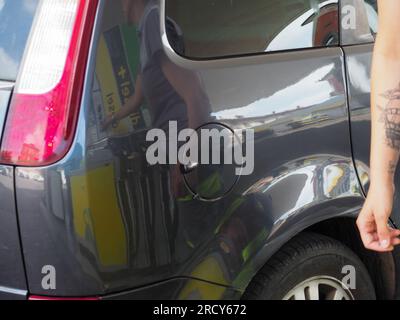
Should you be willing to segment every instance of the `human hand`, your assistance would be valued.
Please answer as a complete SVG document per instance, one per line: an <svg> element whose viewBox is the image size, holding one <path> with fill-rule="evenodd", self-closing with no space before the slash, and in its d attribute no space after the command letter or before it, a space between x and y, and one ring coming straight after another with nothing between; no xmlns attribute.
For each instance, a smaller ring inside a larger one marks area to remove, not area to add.
<svg viewBox="0 0 400 320"><path fill-rule="evenodd" d="M388 223L393 207L394 189L393 184L387 183L389 184L371 185L368 195L362 210L357 220L357 224L364 246L368 249L379 252L388 252L393 250L395 246L400 244L400 230L395 230L389 227Z"/></svg>
<svg viewBox="0 0 400 320"><path fill-rule="evenodd" d="M115 123L115 117L112 115L110 115L106 117L102 124L102 130L104 131L106 130Z"/></svg>

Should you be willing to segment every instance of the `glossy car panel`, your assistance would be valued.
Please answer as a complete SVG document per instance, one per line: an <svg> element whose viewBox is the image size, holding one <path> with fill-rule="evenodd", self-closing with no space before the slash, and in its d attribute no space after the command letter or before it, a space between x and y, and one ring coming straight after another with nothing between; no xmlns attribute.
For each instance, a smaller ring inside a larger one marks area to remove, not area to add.
<svg viewBox="0 0 400 320"><path fill-rule="evenodd" d="M373 44L367 44L363 45L345 47L344 51L346 59L348 83L349 103L351 122L351 128L353 151L355 161L359 176L365 192L367 192L369 183L369 172L370 138L371 123L370 110L370 73L372 57Z"/></svg>
<svg viewBox="0 0 400 320"><path fill-rule="evenodd" d="M242 296L242 292L233 288L218 285L196 279L184 278L177 278L141 288L121 293L114 294L104 297L104 300L183 300L220 300L224 299L231 300L238 300Z"/></svg>
<svg viewBox="0 0 400 320"><path fill-rule="evenodd" d="M14 168L0 165L0 217L1 221L0 226L0 258L0 296L19 296L28 289L25 279L24 267L20 243L17 216L15 205L14 182Z"/></svg>
<svg viewBox="0 0 400 320"><path fill-rule="evenodd" d="M14 178L14 168L0 165L0 258L0 298L5 299L16 299L25 297L27 288L21 247L20 242L17 215L15 201ZM11 93L13 88L13 83L0 81L0 139L5 120Z"/></svg>
<svg viewBox="0 0 400 320"><path fill-rule="evenodd" d="M188 123L204 124L211 121L232 129L252 129L255 133L254 173L241 177L229 193L215 201L204 201L193 197L179 168L173 165L149 165L146 159L146 132L156 127L147 116L148 106L143 106L138 114L107 130L103 128L104 110L116 111L128 92L132 95L138 65L117 49L136 35L135 27L125 25L119 1L101 1L90 57L76 137L72 148L65 158L53 166L42 168L17 168L15 173L16 193L22 241L30 292L37 295L64 296L89 296L106 295L168 280L177 285L163 298L192 297L192 293L182 296L186 284L196 292L207 283L214 283L222 292L243 292L253 276L272 254L297 233L320 221L341 216L355 216L362 205L363 196L352 161L345 83L344 55L339 47L306 50L215 61L194 62L178 56L166 42L166 35L161 31L165 55L169 64L200 80L196 83L204 113L196 118L189 112ZM195 171L196 183L206 188L215 187L217 192L227 167L213 166L204 170ZM53 291L42 288L42 268L46 265L53 265L57 272L57 286ZM139 56L140 42L127 42L126 51L135 57ZM183 114L169 113L168 121L181 120ZM196 297L214 298L197 292ZM155 20L157 30L160 21Z"/></svg>

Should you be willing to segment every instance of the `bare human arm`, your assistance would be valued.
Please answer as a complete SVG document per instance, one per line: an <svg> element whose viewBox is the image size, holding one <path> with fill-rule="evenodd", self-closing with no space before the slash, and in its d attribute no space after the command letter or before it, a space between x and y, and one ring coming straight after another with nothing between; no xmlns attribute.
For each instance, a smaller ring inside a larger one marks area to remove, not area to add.
<svg viewBox="0 0 400 320"><path fill-rule="evenodd" d="M189 128L195 129L200 125L204 123L209 116L209 101L203 90L199 77L193 72L184 69L171 62L166 56L162 55L161 58L161 68L167 80L178 94L184 101L187 107L189 122ZM117 122L125 118L136 111L142 105L144 98L142 88L142 80L141 75L138 75L135 86L136 90L134 95L128 99L127 103L116 113L112 116L109 116L103 124L103 128L110 126L113 122Z"/></svg>
<svg viewBox="0 0 400 320"><path fill-rule="evenodd" d="M128 99L123 107L117 112L114 115L107 117L103 124L103 129L105 129L111 125L115 122L117 122L123 119L136 112L143 103L144 99L142 88L142 78L140 74L137 77L135 84L135 93Z"/></svg>
<svg viewBox="0 0 400 320"><path fill-rule="evenodd" d="M357 221L357 223L364 246L368 249L380 252L392 251L396 245L400 244L400 231L389 228L388 224L393 206L393 200L395 188L394 183L394 176L399 159L400 150L400 21L398 17L400 13L400 0L378 0L379 14L379 32L376 40L373 57L371 80L371 123L372 127L371 138L371 158L370 187L366 201Z"/></svg>
<svg viewBox="0 0 400 320"><path fill-rule="evenodd" d="M188 123L188 128L196 130L202 125L208 122L210 115L210 105L208 97L205 93L199 76L194 72L180 67L169 60L165 55L161 55L160 60L162 72L175 91L183 100L187 109ZM178 195L183 184L183 175L181 174L179 165L176 165L172 171L172 177L171 181L174 194ZM197 176L191 175L188 179L194 183L194 179L198 184Z"/></svg>

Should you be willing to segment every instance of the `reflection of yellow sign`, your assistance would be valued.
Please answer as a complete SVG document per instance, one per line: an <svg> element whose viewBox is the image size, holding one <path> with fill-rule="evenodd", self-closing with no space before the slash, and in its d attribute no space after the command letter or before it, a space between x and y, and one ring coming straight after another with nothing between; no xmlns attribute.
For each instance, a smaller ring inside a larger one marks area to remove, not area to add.
<svg viewBox="0 0 400 320"><path fill-rule="evenodd" d="M220 300L226 290L226 286L228 286L228 282L224 273L221 266L223 262L218 262L218 258L211 256L206 258L191 272L190 277L194 279L188 281L185 286L182 290L178 298L182 300L187 299L199 299ZM197 279L207 279L211 282L217 283L221 286L212 286L208 283L195 280Z"/></svg>
<svg viewBox="0 0 400 320"><path fill-rule="evenodd" d="M117 199L117 194L114 185L115 178L113 165L109 165L90 171L84 176L71 176L71 182L72 198L74 217L74 226L75 232L82 242L87 248L96 254L102 266L106 268L119 268L124 267L128 264L127 239L126 232Z"/></svg>

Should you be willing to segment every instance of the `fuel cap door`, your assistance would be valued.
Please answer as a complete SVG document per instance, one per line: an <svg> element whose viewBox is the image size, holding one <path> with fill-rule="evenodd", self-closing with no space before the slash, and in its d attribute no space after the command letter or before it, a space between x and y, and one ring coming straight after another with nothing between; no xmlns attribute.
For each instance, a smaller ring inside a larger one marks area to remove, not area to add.
<svg viewBox="0 0 400 320"><path fill-rule="evenodd" d="M241 173L241 166L243 162L243 156L241 152L241 142L240 138L233 130L226 126L221 124L212 123L202 126L195 132L196 136L193 141L197 141L197 159L181 166L181 173L183 174L186 186L193 195L194 198L204 201L217 201L230 193L238 181ZM188 147L184 152L189 152Z"/></svg>

